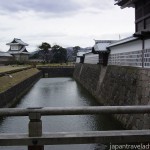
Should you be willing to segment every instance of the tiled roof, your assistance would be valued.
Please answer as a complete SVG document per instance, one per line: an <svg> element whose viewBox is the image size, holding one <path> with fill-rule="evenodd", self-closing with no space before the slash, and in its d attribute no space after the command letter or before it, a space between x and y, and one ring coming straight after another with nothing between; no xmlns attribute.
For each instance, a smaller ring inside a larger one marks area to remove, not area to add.
<svg viewBox="0 0 150 150"><path fill-rule="evenodd" d="M112 43L117 41L111 40L95 40L94 50L97 51L107 51L107 47Z"/></svg>
<svg viewBox="0 0 150 150"><path fill-rule="evenodd" d="M93 54L91 55L96 55L92 53L92 51L91 51L89 52L88 52L84 54L85 56L89 55Z"/></svg>
<svg viewBox="0 0 150 150"><path fill-rule="evenodd" d="M77 55L77 57L79 57L83 56L86 52L78 52Z"/></svg>
<svg viewBox="0 0 150 150"><path fill-rule="evenodd" d="M78 57L80 57L87 53L91 52L92 50L91 49L87 51L78 51L77 56Z"/></svg>
<svg viewBox="0 0 150 150"><path fill-rule="evenodd" d="M112 47L118 45L119 45L130 42L136 40L140 39L139 38L131 36L126 38L125 38L113 43L108 46L108 47Z"/></svg>
<svg viewBox="0 0 150 150"><path fill-rule="evenodd" d="M28 44L23 42L21 39L13 38L15 39L11 42L6 44L7 45L21 45L28 46Z"/></svg>
<svg viewBox="0 0 150 150"><path fill-rule="evenodd" d="M0 52L0 57L14 57L12 55L6 52Z"/></svg>

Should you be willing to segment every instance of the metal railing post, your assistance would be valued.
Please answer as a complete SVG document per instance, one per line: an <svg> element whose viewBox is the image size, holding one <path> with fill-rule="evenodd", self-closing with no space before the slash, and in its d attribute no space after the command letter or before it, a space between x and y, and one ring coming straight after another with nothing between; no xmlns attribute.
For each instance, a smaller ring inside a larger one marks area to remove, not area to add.
<svg viewBox="0 0 150 150"><path fill-rule="evenodd" d="M41 137L42 135L42 126L41 115L40 113L32 112L30 113L29 114L29 119L30 119L28 128L29 130L29 137ZM38 145L38 140L33 140L32 143L34 145L29 145L28 148L28 150L44 150L44 145Z"/></svg>

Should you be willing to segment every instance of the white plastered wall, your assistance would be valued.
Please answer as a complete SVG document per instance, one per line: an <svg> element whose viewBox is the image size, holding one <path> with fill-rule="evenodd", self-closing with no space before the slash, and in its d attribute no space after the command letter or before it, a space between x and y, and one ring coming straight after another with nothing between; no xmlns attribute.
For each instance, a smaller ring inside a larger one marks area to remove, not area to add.
<svg viewBox="0 0 150 150"><path fill-rule="evenodd" d="M111 53L109 54L114 54L128 52L142 50L142 41L140 40L136 40L138 41L134 41L122 44L123 45L117 45L113 47L110 47Z"/></svg>
<svg viewBox="0 0 150 150"><path fill-rule="evenodd" d="M86 54L84 59L84 63L93 64L97 64L99 61L99 55L98 54L88 53L90 54Z"/></svg>

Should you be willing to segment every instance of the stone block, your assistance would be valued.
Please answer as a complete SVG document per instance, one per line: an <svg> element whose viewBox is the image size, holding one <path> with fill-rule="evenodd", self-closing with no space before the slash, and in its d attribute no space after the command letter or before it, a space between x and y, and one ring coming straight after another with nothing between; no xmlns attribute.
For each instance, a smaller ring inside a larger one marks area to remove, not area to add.
<svg viewBox="0 0 150 150"><path fill-rule="evenodd" d="M150 77L150 70L148 70L148 77Z"/></svg>
<svg viewBox="0 0 150 150"><path fill-rule="evenodd" d="M146 69L142 69L141 72L141 74L148 75L148 70Z"/></svg>
<svg viewBox="0 0 150 150"><path fill-rule="evenodd" d="M150 116L149 118L148 114L144 114L144 122L143 129L150 129Z"/></svg>
<svg viewBox="0 0 150 150"><path fill-rule="evenodd" d="M147 105L149 103L150 97L148 96L144 96L143 98L142 96L141 105Z"/></svg>
<svg viewBox="0 0 150 150"><path fill-rule="evenodd" d="M142 74L141 76L141 80L144 81L148 81L150 78L150 77L146 76L148 75Z"/></svg>

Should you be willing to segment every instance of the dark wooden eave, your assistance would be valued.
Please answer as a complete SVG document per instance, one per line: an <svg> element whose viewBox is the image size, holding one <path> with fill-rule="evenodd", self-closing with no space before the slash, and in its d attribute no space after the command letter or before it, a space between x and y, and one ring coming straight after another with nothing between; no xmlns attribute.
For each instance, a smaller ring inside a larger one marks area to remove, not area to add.
<svg viewBox="0 0 150 150"><path fill-rule="evenodd" d="M121 6L122 8L129 7L134 7L135 2L139 0L116 0L118 1L115 5Z"/></svg>
<svg viewBox="0 0 150 150"><path fill-rule="evenodd" d="M115 4L121 6L122 6L129 2L131 0L116 0L119 1Z"/></svg>
<svg viewBox="0 0 150 150"><path fill-rule="evenodd" d="M17 43L15 40L15 39L10 43Z"/></svg>
<svg viewBox="0 0 150 150"><path fill-rule="evenodd" d="M144 31L137 32L133 34L134 37L145 38L150 38L150 30L142 30Z"/></svg>
<svg viewBox="0 0 150 150"><path fill-rule="evenodd" d="M93 46L92 51L93 54L98 54L109 53L109 50L105 51L96 51Z"/></svg>

